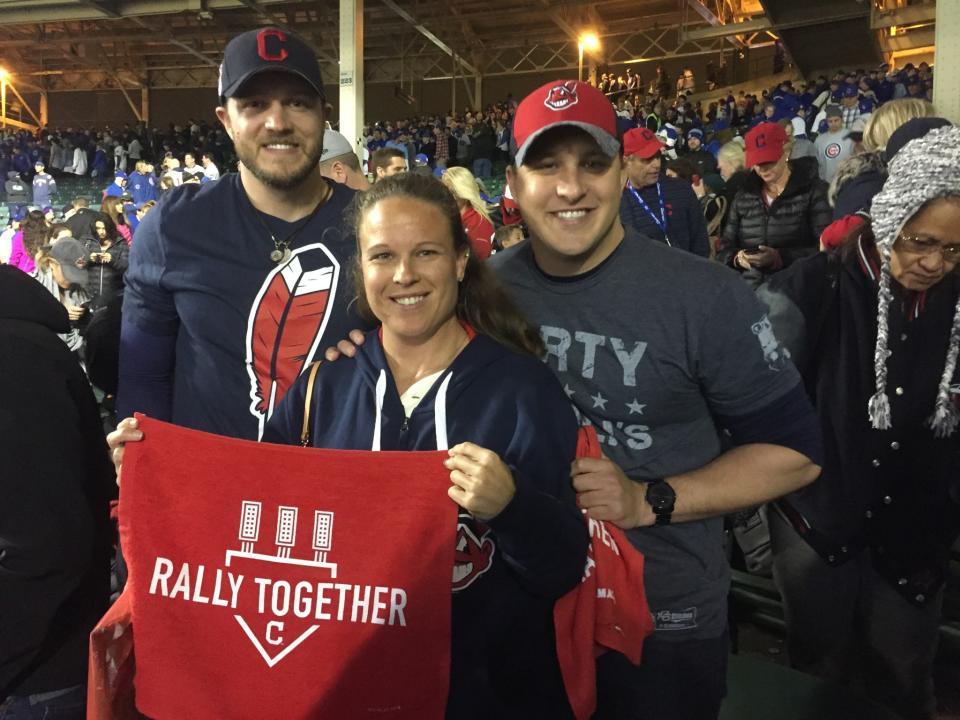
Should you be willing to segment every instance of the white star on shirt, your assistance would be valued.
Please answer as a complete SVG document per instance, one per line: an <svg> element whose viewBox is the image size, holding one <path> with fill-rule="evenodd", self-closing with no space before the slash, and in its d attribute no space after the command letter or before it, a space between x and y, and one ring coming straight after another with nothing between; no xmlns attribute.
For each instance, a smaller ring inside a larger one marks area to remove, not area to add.
<svg viewBox="0 0 960 720"><path fill-rule="evenodd" d="M608 400L599 393L595 396L590 396L593 401L593 408L600 408L601 410L605 410L605 405Z"/></svg>
<svg viewBox="0 0 960 720"><path fill-rule="evenodd" d="M632 402L625 404L630 411L630 415L636 413L642 415L643 411L646 406L645 404L639 404L635 398Z"/></svg>
<svg viewBox="0 0 960 720"><path fill-rule="evenodd" d="M575 391L571 388L570 388L568 384L564 384L564 391L568 397L572 397L575 393Z"/></svg>

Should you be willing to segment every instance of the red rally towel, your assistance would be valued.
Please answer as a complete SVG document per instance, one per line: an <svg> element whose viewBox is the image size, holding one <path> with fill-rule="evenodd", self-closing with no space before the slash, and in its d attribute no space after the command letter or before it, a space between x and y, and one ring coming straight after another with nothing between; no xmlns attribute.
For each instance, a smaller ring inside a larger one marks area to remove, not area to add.
<svg viewBox="0 0 960 720"><path fill-rule="evenodd" d="M135 708L133 693L134 658L129 593L125 590L92 631L90 641L88 680L87 715L88 720L134 720L141 717Z"/></svg>
<svg viewBox="0 0 960 720"><path fill-rule="evenodd" d="M652 616L646 599L643 580L644 556L633 547L622 530L612 524L588 519L591 539L584 576L580 585L556 602L554 610L557 652L562 675L570 704L578 720L590 718L596 708L596 681L595 658L610 650L620 652L636 665L640 664L643 641L654 629ZM578 440L577 457L601 457L599 444L593 427L581 428Z"/></svg>
<svg viewBox="0 0 960 720"><path fill-rule="evenodd" d="M443 717L449 680L451 583L457 511L446 493L450 478L441 461L447 453L328 451L256 443L219 437L141 418L144 440L126 447L120 503L120 533L129 570L128 597L136 636L136 709L156 720L192 718L370 718L399 720Z"/></svg>

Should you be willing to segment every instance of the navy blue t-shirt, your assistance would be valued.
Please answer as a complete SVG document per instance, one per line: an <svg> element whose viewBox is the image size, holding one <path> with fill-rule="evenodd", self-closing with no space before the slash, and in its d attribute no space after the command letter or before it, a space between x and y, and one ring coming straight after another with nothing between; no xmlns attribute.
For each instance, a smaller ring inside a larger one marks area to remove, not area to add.
<svg viewBox="0 0 960 720"><path fill-rule="evenodd" d="M343 212L355 193L344 186L332 182L332 197L306 223L289 223L259 214L249 202L238 175L231 174L212 184L181 186L172 190L138 227L126 276L118 408L124 415L143 409L180 425L239 438L258 439L263 426L297 376L329 346L344 338L350 329L364 326L356 317L348 317L348 307L354 295L348 269L355 252L355 236L344 228ZM266 227L281 239L304 224L291 242L292 258L281 266L269 259L274 246ZM157 401L159 384L168 387L167 400ZM156 358L170 356L167 368Z"/></svg>

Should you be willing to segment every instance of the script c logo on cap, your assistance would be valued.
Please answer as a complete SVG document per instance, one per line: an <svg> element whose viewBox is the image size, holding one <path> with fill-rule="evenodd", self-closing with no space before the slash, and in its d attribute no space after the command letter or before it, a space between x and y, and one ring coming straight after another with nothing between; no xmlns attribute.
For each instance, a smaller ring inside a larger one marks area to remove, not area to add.
<svg viewBox="0 0 960 720"><path fill-rule="evenodd" d="M544 105L549 108L556 111L560 111L577 104L579 99L576 90L576 84L573 80L565 83L551 87L548 91L547 96L544 101Z"/></svg>
<svg viewBox="0 0 960 720"><path fill-rule="evenodd" d="M288 56L288 52L282 45L287 39L287 35L282 31L271 27L260 32L257 36L258 55L265 61L278 62L284 61ZM267 47L267 42L268 38L276 38L279 44L279 52L270 52Z"/></svg>
<svg viewBox="0 0 960 720"><path fill-rule="evenodd" d="M761 148L765 147L767 143L766 140L766 136L763 134L758 134L755 138L755 143L754 143L757 148Z"/></svg>

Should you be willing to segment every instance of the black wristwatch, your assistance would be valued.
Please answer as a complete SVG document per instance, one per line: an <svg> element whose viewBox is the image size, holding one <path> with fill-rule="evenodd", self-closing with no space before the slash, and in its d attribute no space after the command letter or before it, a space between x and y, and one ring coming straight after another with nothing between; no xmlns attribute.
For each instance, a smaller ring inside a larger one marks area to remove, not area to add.
<svg viewBox="0 0 960 720"><path fill-rule="evenodd" d="M655 525L661 526L670 524L675 504L676 494L672 486L663 479L653 479L648 481L645 497L646 502L650 505L654 512L656 517Z"/></svg>

